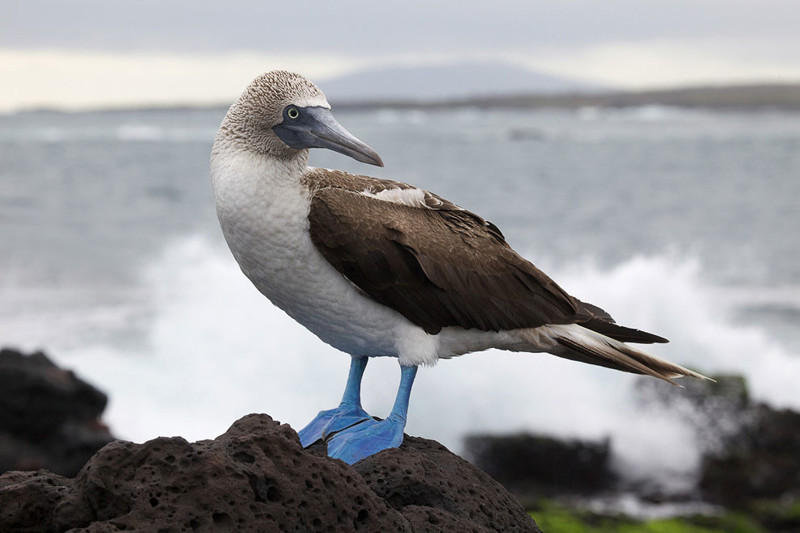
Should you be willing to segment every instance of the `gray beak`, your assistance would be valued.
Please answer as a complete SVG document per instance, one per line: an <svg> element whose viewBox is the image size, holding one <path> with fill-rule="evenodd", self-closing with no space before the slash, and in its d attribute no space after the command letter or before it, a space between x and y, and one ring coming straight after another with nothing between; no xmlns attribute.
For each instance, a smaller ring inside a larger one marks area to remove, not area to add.
<svg viewBox="0 0 800 533"><path fill-rule="evenodd" d="M273 131L288 146L295 149L320 148L326 148L343 154L361 162L382 167L383 163L380 157L374 150L351 134L337 122L329 109L322 107L303 107L289 106L283 112L283 122L273 127Z"/></svg>

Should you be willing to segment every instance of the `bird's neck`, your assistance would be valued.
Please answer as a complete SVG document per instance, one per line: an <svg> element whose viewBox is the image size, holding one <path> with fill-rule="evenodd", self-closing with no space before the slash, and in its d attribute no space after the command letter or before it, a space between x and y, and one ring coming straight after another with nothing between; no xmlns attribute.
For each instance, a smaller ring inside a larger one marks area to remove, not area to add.
<svg viewBox="0 0 800 533"><path fill-rule="evenodd" d="M308 150L295 151L292 157L275 157L237 145L236 139L221 138L217 137L211 156L211 175L215 192L221 192L229 188L245 187L254 192L259 188L296 187L307 169Z"/></svg>
<svg viewBox="0 0 800 533"><path fill-rule="evenodd" d="M306 157L300 157L290 160L272 158L246 151L231 150L217 153L211 162L211 171L217 214L225 239L241 267L249 277L261 279L268 270L261 259L281 256L283 250L296 246L297 235L302 235L307 224L308 204L308 192L301 179L306 169ZM261 254L251 254L249 250L262 250Z"/></svg>

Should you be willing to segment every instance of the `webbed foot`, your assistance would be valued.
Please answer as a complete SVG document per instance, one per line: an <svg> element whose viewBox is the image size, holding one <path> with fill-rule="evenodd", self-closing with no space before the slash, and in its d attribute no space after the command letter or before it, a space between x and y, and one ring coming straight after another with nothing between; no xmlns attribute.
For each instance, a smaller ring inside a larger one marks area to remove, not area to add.
<svg viewBox="0 0 800 533"><path fill-rule="evenodd" d="M326 438L335 433L364 422L373 420L368 413L359 406L340 406L338 408L319 412L317 416L304 428L298 432L302 446L307 447L317 441Z"/></svg>
<svg viewBox="0 0 800 533"><path fill-rule="evenodd" d="M380 421L372 419L338 432L331 436L327 441L327 450L330 457L337 458L349 464L353 464L358 461L385 449L399 447L403 441L405 420L391 417Z"/></svg>

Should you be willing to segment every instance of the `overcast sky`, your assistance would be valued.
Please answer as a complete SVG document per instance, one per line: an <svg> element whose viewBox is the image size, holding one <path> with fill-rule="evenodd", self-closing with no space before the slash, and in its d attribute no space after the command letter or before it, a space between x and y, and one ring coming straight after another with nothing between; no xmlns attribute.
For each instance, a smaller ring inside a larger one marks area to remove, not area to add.
<svg viewBox="0 0 800 533"><path fill-rule="evenodd" d="M0 0L0 109L37 104L80 106L144 103L229 101L255 74L277 67L298 70L318 80L368 66L472 60L505 61L547 72L627 88L750 81L800 81L800 3L796 0L639 0L481 1L307 1L99 0Z"/></svg>

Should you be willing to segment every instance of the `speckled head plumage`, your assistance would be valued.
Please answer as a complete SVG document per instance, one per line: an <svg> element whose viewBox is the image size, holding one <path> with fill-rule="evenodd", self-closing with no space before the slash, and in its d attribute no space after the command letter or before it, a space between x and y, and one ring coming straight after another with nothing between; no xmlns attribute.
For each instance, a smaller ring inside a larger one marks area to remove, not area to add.
<svg viewBox="0 0 800 533"><path fill-rule="evenodd" d="M228 112L220 128L215 145L215 150L233 145L272 158L282 160L306 158L308 148L326 148L339 152L362 162L382 166L382 161L376 152L348 132L334 119L325 96L319 88L301 75L285 71L272 71L256 77Z"/></svg>
<svg viewBox="0 0 800 533"><path fill-rule="evenodd" d="M287 71L277 70L265 73L255 78L228 111L217 135L217 140L228 144L232 143L241 145L248 150L283 159L296 157L299 150L289 147L278 138L272 128L283 121L283 110L290 105L305 107L312 106L330 108L325 96L317 86L301 75Z"/></svg>
<svg viewBox="0 0 800 533"><path fill-rule="evenodd" d="M273 121L270 127L281 122L283 108L288 105L295 105L299 107L316 106L330 108L325 96L317 86L301 75L286 71L278 70L265 73L255 78L243 93L234 105L243 107L251 113L257 113Z"/></svg>

